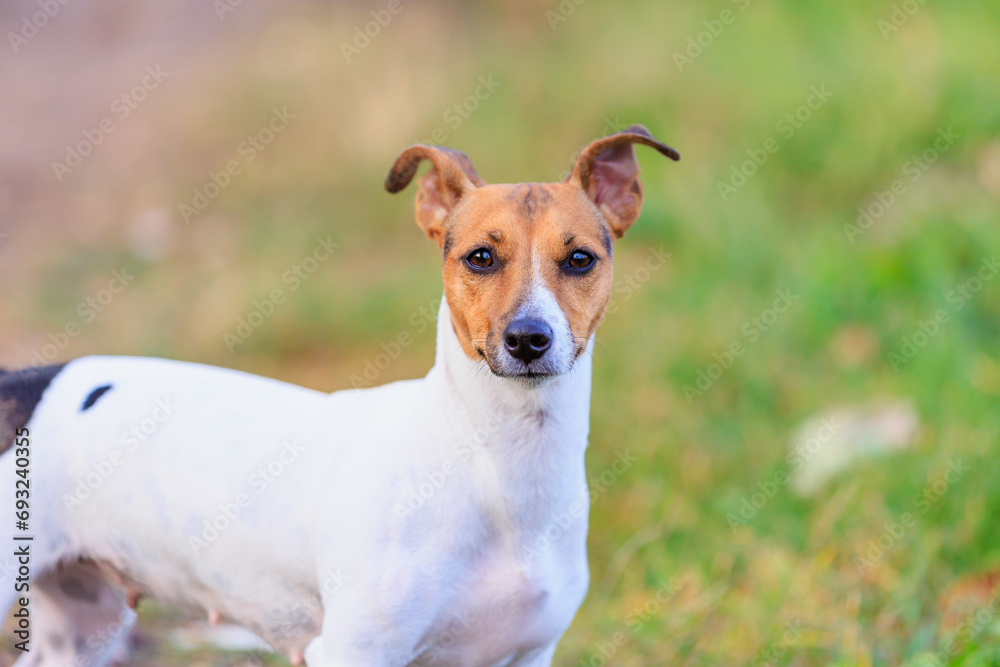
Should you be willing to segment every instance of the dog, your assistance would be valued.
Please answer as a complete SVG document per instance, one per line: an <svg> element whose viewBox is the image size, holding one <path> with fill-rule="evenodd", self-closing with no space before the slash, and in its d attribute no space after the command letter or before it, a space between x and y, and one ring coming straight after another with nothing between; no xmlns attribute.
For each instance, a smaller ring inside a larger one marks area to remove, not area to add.
<svg viewBox="0 0 1000 667"><path fill-rule="evenodd" d="M151 358L84 357L65 364L0 374L0 507L24 511L25 526L4 518L6 560L0 606L15 610L23 654L17 666L105 665L122 658L140 596L206 610L213 623L222 618L250 629L293 662L311 667L492 666L548 666L589 585L586 545L589 500L585 472L594 334L611 296L613 245L639 217L643 194L634 145L647 145L675 161L681 156L637 124L595 141L583 148L565 182L486 185L463 152L426 145L409 146L397 157L384 183L391 194L405 189L425 160L431 167L417 182L416 222L442 253L444 293L438 319L435 364L425 378L327 394L232 370Z"/></svg>

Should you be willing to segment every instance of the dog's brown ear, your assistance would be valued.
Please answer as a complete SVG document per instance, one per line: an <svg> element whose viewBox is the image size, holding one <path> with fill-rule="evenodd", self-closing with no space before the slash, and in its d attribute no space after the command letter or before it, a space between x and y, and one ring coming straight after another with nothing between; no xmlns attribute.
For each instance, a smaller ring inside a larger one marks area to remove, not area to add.
<svg viewBox="0 0 1000 667"><path fill-rule="evenodd" d="M664 155L677 161L681 158L677 151L654 138L644 126L636 124L623 131L592 142L580 154L566 182L576 182L606 217L616 237L620 238L639 216L642 202L642 186L638 178L640 170L635 155L634 144L638 143L652 147Z"/></svg>
<svg viewBox="0 0 1000 667"><path fill-rule="evenodd" d="M430 160L433 166L431 170L419 180L415 206L416 220L425 233L441 247L444 239L444 222L450 212L464 194L485 184L478 176L468 157L464 153L447 148L417 144L404 149L398 157L386 177L385 187L391 194L403 190L412 180L421 162L425 159Z"/></svg>

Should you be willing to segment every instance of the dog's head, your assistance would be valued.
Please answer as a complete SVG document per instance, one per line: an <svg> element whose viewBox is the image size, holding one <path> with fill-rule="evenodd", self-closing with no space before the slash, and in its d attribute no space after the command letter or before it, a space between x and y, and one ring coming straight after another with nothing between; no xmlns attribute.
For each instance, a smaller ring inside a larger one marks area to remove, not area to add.
<svg viewBox="0 0 1000 667"><path fill-rule="evenodd" d="M568 372L584 350L607 306L612 290L613 243L634 223L640 213L642 194L634 143L648 145L676 161L680 157L675 150L653 138L642 125L634 125L624 131L593 142L582 150L568 178L560 183L487 184L481 180L465 154L445 148L414 144L399 155L386 179L386 189L394 194L409 185L423 159L429 160L433 167L419 180L415 216L420 227L442 249L444 290L456 333L468 358L484 361L495 375L512 379L526 386L537 386L555 376Z"/></svg>

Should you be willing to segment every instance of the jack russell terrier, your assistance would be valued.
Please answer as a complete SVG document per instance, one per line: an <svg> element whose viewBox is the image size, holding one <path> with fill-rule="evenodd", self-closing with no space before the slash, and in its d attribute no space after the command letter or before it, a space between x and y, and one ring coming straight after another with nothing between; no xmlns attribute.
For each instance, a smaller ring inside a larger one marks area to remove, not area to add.
<svg viewBox="0 0 1000 667"><path fill-rule="evenodd" d="M252 630L293 662L311 667L548 666L589 585L586 543L589 502L585 470L594 332L612 295L612 245L637 219L643 199L634 144L647 145L677 161L678 153L635 125L586 146L565 182L487 185L464 153L417 144L399 154L384 183L391 194L405 189L425 159L432 167L418 182L415 220L442 253L444 293L438 318L436 363L425 378L327 394L231 370L157 359L86 357L61 365L0 373L0 493L5 559L0 558L0 606L14 611L21 666L103 666L123 657L139 595L206 610L214 623L222 617Z"/></svg>

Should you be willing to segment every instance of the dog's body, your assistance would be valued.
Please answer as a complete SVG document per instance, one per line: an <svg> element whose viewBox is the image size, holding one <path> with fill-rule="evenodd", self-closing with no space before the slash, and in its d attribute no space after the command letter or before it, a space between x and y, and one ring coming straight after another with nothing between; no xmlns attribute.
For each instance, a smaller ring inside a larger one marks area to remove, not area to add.
<svg viewBox="0 0 1000 667"><path fill-rule="evenodd" d="M630 221L592 189L581 166L568 183L486 187L460 154L414 146L401 156L387 182L392 192L406 186L422 157L434 161L418 195L417 220L445 255L445 292L439 320L436 364L424 379L329 395L229 370L151 359L88 357L48 371L0 375L0 426L19 434L15 449L0 456L0 501L15 506L15 458L30 450L32 651L21 660L27 665L106 664L120 652L137 593L204 609L252 629L278 650L311 667L548 665L588 586L586 546L588 496L584 468L589 413L592 335L610 294L611 235L620 236ZM634 164L633 141L666 149L637 127L595 143L590 160ZM638 216L637 168L618 186ZM4 584L7 607L21 596Z"/></svg>

